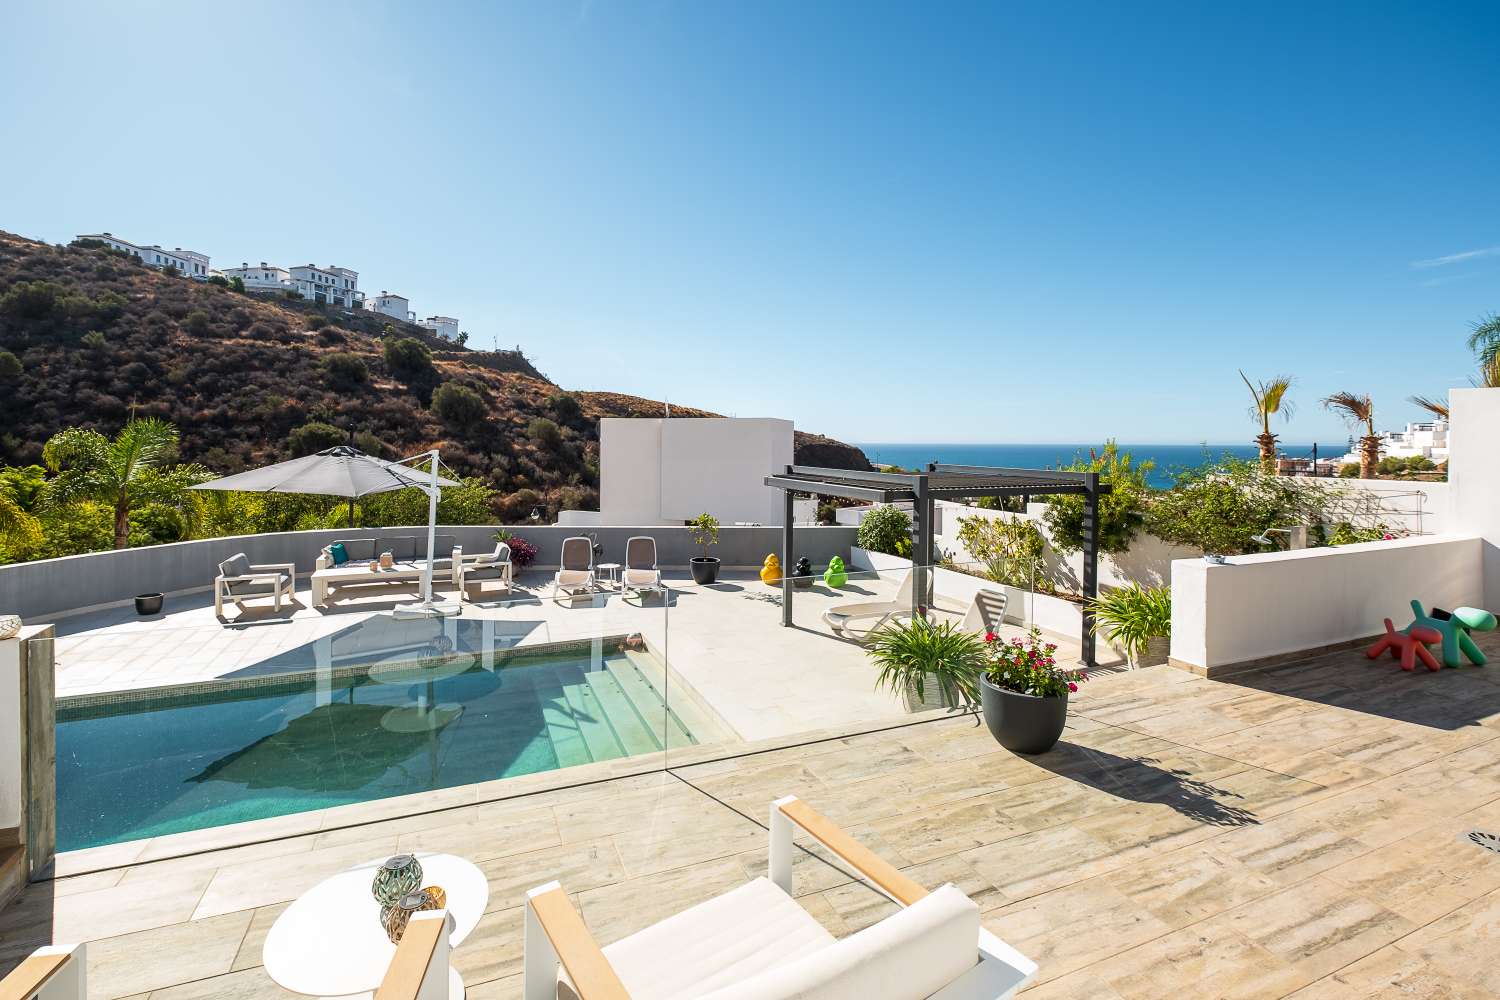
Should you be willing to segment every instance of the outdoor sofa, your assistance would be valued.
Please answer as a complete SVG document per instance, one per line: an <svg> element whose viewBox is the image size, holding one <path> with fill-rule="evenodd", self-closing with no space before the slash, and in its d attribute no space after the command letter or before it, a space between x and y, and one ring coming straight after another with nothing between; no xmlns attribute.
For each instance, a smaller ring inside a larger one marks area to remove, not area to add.
<svg viewBox="0 0 1500 1000"><path fill-rule="evenodd" d="M420 534L334 540L322 549L316 560L312 581L313 605L324 606L334 586L390 582L407 583L420 578L426 564L427 536ZM433 581L445 578L458 588L462 583L462 552L453 535L437 534L434 540ZM370 569L369 564L387 552L391 553L394 565L389 569ZM336 562L333 548L341 544L347 557L343 562Z"/></svg>

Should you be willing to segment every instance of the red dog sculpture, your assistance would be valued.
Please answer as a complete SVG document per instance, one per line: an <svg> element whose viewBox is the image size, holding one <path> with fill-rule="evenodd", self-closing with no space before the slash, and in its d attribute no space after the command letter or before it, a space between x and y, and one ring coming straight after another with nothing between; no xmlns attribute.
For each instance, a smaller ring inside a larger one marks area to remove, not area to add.
<svg viewBox="0 0 1500 1000"><path fill-rule="evenodd" d="M1441 643L1443 637L1434 629L1415 625L1405 633L1395 630L1391 620L1387 617L1384 621L1386 634L1366 650L1367 657L1374 659L1389 649L1392 659L1399 659L1401 668L1406 671L1414 671L1416 658L1420 658L1430 671L1441 670L1441 665L1427 648L1428 644Z"/></svg>

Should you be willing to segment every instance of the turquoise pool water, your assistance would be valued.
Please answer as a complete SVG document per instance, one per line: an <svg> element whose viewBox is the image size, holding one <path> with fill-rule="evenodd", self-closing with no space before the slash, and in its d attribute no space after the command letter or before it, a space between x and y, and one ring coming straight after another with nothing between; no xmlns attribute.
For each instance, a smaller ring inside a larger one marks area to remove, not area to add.
<svg viewBox="0 0 1500 1000"><path fill-rule="evenodd" d="M63 704L57 722L58 848L70 850L549 770L700 742L711 723L678 704L666 711L662 667L649 653L616 645L605 650L584 646L573 651L528 653L485 668L475 653L388 657L383 663L325 670L323 683L305 672L295 680L249 679L214 690L162 694L104 704Z"/></svg>

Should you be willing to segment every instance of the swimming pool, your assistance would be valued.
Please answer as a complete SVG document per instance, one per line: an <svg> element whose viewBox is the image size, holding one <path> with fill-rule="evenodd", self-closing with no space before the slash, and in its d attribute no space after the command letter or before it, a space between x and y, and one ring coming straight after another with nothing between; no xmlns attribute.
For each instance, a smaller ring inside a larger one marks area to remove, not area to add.
<svg viewBox="0 0 1500 1000"><path fill-rule="evenodd" d="M173 689L60 700L57 719L58 850L71 850L532 773L711 741L717 735L712 717L674 690L668 711L664 668L635 638L623 638L490 656L428 648L420 656L394 655L377 662Z"/></svg>

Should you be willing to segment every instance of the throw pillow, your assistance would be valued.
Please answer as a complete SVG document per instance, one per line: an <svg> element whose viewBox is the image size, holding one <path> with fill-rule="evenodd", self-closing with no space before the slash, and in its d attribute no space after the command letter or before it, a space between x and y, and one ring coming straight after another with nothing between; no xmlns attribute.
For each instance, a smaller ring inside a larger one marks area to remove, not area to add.
<svg viewBox="0 0 1500 1000"><path fill-rule="evenodd" d="M334 566L341 566L349 561L349 556L342 542L336 542L329 546L329 551Z"/></svg>

